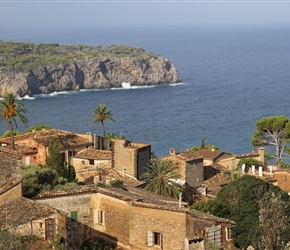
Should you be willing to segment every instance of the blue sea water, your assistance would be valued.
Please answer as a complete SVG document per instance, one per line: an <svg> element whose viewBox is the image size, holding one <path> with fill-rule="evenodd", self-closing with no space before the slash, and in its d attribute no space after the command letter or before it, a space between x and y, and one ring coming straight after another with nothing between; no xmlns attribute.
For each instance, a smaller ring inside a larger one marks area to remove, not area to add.
<svg viewBox="0 0 290 250"><path fill-rule="evenodd" d="M91 123L90 112L97 104L105 103L113 112L116 123L105 123L106 131L125 135L128 140L152 144L152 150L159 156L168 154L170 148L174 147L178 151L182 151L194 145L199 145L202 138L206 136L206 143L218 145L222 150L237 154L251 152L253 147L250 143L250 139L255 128L255 120L272 115L282 115L290 117L290 28L284 27L229 28L207 27L202 28L194 27L167 27L147 28L139 28L59 30L25 33L18 32L1 33L0 39L4 41L10 40L36 43L49 42L64 44L84 44L99 45L122 44L142 47L147 51L159 53L173 61L183 84L141 88L121 89L94 91L84 91L37 96L33 99L25 99L21 100L30 112L28 116L30 126L41 123L49 124L53 127L70 131L89 132L101 134L101 128ZM0 130L1 134L8 128L1 124ZM25 129L20 126L20 131Z"/></svg>

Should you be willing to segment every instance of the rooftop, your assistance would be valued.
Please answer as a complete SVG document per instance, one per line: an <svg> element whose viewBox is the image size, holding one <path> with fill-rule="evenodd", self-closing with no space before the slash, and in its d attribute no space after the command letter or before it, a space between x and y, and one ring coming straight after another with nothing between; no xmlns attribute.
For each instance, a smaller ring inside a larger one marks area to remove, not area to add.
<svg viewBox="0 0 290 250"><path fill-rule="evenodd" d="M201 149L199 152L199 154L203 156L204 158L209 159L213 159L217 157L218 156L224 152L221 150L216 150L212 149L214 150L208 149Z"/></svg>
<svg viewBox="0 0 290 250"><path fill-rule="evenodd" d="M196 152L192 151L186 151L184 152L177 153L175 154L171 154L167 156L161 157L164 158L174 158L180 160L187 161L196 160L194 159L199 159L203 158L203 156Z"/></svg>
<svg viewBox="0 0 290 250"><path fill-rule="evenodd" d="M34 141L46 147L49 146L52 137L57 137L61 144L62 144L63 148L66 148L71 146L91 144L92 143L88 140L74 133L56 129L49 129L51 130L47 130L35 131L30 133L26 133L21 135L18 135L14 137L15 143L17 146L22 147L24 146L21 142L29 139ZM0 139L0 142L10 144L10 138L2 138L4 139Z"/></svg>
<svg viewBox="0 0 290 250"><path fill-rule="evenodd" d="M108 150L104 150L90 149L85 149L79 152L78 152L76 156L73 157L77 158L90 159L94 159L111 160L112 158L112 152Z"/></svg>
<svg viewBox="0 0 290 250"><path fill-rule="evenodd" d="M6 219L8 227L20 225L28 223L30 220L34 220L48 217L56 213L64 213L52 208L44 205L38 202L23 197L12 202L8 202L4 205L0 207L0 228L6 228Z"/></svg>

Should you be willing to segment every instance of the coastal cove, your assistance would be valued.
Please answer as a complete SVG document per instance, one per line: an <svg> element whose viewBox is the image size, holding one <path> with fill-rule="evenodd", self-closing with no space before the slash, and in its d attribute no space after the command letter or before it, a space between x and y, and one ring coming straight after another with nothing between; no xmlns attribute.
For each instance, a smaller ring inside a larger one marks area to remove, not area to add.
<svg viewBox="0 0 290 250"><path fill-rule="evenodd" d="M218 145L222 150L237 154L250 152L252 148L250 141L257 120L270 115L282 115L290 117L289 105L290 101L290 29L278 27L267 28L263 27L257 28L230 29L182 27L182 28L161 28L110 30L85 30L58 32L57 30L46 33L19 34L11 32L0 39L4 41L8 40L38 43L43 42L57 42L63 44L90 44L95 45L122 44L142 47L147 51L158 53L171 60L177 69L178 74L183 83L179 84L137 88L121 88L105 90L99 90L68 92L46 95L37 95L32 99L21 99L29 113L28 117L30 126L41 123L60 129L77 132L89 132L101 134L101 128L91 123L89 116L93 108L100 103L105 103L114 115L115 123L106 123L106 131L125 135L128 140L139 142L150 143L154 152L159 156L167 155L173 146L178 151L182 151L194 145L200 144L202 137L206 137L206 143ZM0 128L1 134L8 128L3 123ZM19 130L25 129L19 125Z"/></svg>

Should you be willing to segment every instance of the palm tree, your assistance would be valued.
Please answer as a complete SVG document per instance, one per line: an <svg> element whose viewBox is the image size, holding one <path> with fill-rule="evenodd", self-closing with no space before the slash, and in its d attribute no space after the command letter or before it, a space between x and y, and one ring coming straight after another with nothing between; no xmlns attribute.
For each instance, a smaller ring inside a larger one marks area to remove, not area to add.
<svg viewBox="0 0 290 250"><path fill-rule="evenodd" d="M111 114L111 110L109 110L105 104L99 104L91 111L93 112L90 116L90 117L94 117L94 121L93 119L92 123L96 123L99 125L101 122L102 126L103 134L104 138L106 136L104 122L105 120L114 122L116 121L112 118L113 116L112 112Z"/></svg>
<svg viewBox="0 0 290 250"><path fill-rule="evenodd" d="M141 179L146 181L145 189L149 191L171 197L178 198L180 191L182 188L175 180L181 177L177 172L178 167L174 165L173 166L169 160L164 160L152 159L149 163L147 167L147 171L141 175Z"/></svg>
<svg viewBox="0 0 290 250"><path fill-rule="evenodd" d="M0 102L0 109L1 113L0 122L1 123L4 121L8 123L10 131L10 133L12 149L15 150L15 146L13 130L13 121L17 129L16 117L17 118L25 125L27 125L28 119L22 114L29 113L24 107L25 106L21 103L17 103L12 93L7 93L9 94L4 95L2 100Z"/></svg>

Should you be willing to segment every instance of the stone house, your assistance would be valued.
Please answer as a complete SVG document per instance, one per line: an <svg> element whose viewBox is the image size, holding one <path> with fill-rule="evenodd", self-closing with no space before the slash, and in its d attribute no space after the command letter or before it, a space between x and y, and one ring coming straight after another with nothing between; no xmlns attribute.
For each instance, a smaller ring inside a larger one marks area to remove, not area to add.
<svg viewBox="0 0 290 250"><path fill-rule="evenodd" d="M290 195L290 170L288 169L278 169L280 170L275 170L271 173L265 173L265 176L269 176L272 177L273 181L272 183L275 185L279 186L281 189L289 193Z"/></svg>
<svg viewBox="0 0 290 250"><path fill-rule="evenodd" d="M221 150L209 149L202 149L198 152L203 158L203 165L206 166L211 166L217 162L218 161L224 159L226 159L232 156L232 154L225 152Z"/></svg>
<svg viewBox="0 0 290 250"><path fill-rule="evenodd" d="M123 173L125 175L127 175L137 179L146 171L145 167L147 163L149 163L150 159L151 149L151 145L149 144L139 143L121 139L112 139L112 168Z"/></svg>
<svg viewBox="0 0 290 250"><path fill-rule="evenodd" d="M111 168L112 152L108 150L88 149L84 149L76 154L76 155L72 157L71 162L72 166L74 166L76 173L76 178L80 181L84 181L83 175L88 173L92 174L96 174L102 169L107 169Z"/></svg>
<svg viewBox="0 0 290 250"><path fill-rule="evenodd" d="M18 199L22 197L22 184L21 159L21 155L14 151L4 148L5 149L0 148L0 206L4 205L8 201L12 201Z"/></svg>
<svg viewBox="0 0 290 250"><path fill-rule="evenodd" d="M188 185L191 187L196 187L201 186L202 183L204 179L203 157L197 153L192 151L187 151L179 153L176 153L175 149L173 148L171 149L170 150L170 155L162 157L161 159L165 160L169 160L172 164L178 167L178 172L180 175L181 184Z"/></svg>
<svg viewBox="0 0 290 250"><path fill-rule="evenodd" d="M231 229L234 225L234 222L197 211L185 208L183 203L173 199L148 192L144 190L131 187L126 190L105 187L86 186L73 189L49 191L38 194L35 198L38 202L67 212L70 217L71 223L68 224L67 239L75 245L82 244L82 241L87 240L92 237L101 237L126 249L146 250L153 249L182 250L205 249L206 244L210 243L222 245L224 248L231 249L233 242L231 239Z"/></svg>
<svg viewBox="0 0 290 250"><path fill-rule="evenodd" d="M53 129L48 130L36 131L20 135L14 137L17 151L22 154L22 163L27 165L36 163L41 164L45 164L46 157L48 156L48 147L50 144L52 137L56 137L58 139L62 146L61 152L63 156L63 161L68 163L70 166L71 162L71 158L78 152L89 147L93 146L93 142L90 140L77 134L61 130ZM4 146L9 146L11 143L9 138L0 139L0 143Z"/></svg>
<svg viewBox="0 0 290 250"><path fill-rule="evenodd" d="M0 152L0 230L7 229L10 233L24 236L35 235L42 239L51 240L59 236L65 239L66 237L66 215L65 213L39 203L22 197L22 185L21 162L21 156L16 151L12 151L7 148L3 149L1 147Z"/></svg>
<svg viewBox="0 0 290 250"><path fill-rule="evenodd" d="M264 156L264 149L264 148L262 147L258 148L258 152L257 153L254 149L251 154L248 154L234 155L222 158L216 161L216 163L228 169L228 170L232 170L236 168L238 164L241 159L248 159L252 158L263 163L265 163Z"/></svg>

